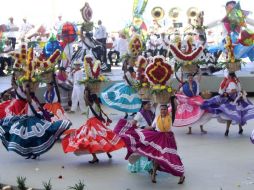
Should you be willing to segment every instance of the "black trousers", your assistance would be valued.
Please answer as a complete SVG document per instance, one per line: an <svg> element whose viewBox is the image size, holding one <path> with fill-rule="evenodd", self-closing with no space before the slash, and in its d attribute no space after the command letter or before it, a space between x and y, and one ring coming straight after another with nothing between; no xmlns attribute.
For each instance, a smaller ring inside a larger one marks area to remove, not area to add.
<svg viewBox="0 0 254 190"><path fill-rule="evenodd" d="M13 50L15 50L16 42L16 38L12 37L9 37L8 40L10 40L12 45Z"/></svg>
<svg viewBox="0 0 254 190"><path fill-rule="evenodd" d="M107 55L106 42L107 38L104 38L100 39L95 39L100 42L101 42L103 46L104 46L106 51L104 52L103 57L103 62L107 63Z"/></svg>

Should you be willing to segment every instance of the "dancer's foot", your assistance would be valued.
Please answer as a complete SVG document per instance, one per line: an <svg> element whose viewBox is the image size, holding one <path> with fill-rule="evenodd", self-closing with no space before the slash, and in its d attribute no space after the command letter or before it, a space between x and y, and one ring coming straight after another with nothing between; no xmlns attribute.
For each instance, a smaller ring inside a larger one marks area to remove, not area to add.
<svg viewBox="0 0 254 190"><path fill-rule="evenodd" d="M181 176L179 181L178 184L183 184L185 180L185 176Z"/></svg>
<svg viewBox="0 0 254 190"><path fill-rule="evenodd" d="M207 134L207 131L205 130L201 130L202 135L203 134Z"/></svg>
<svg viewBox="0 0 254 190"><path fill-rule="evenodd" d="M107 153L108 158L112 158L112 155L109 153Z"/></svg>
<svg viewBox="0 0 254 190"><path fill-rule="evenodd" d="M189 135L192 134L192 133L193 132L189 131L185 134Z"/></svg>
<svg viewBox="0 0 254 190"><path fill-rule="evenodd" d="M36 159L37 157L37 155L32 155L31 159Z"/></svg>
<svg viewBox="0 0 254 190"><path fill-rule="evenodd" d="M243 129L240 129L238 133L241 134L243 134Z"/></svg>
<svg viewBox="0 0 254 190"><path fill-rule="evenodd" d="M128 114L126 112L124 119L127 119L128 118Z"/></svg>
<svg viewBox="0 0 254 190"><path fill-rule="evenodd" d="M152 172L151 179L152 183L156 183L156 176L155 172Z"/></svg>
<svg viewBox="0 0 254 190"><path fill-rule="evenodd" d="M29 155L29 156L24 159L30 159L31 157L31 155Z"/></svg>
<svg viewBox="0 0 254 190"><path fill-rule="evenodd" d="M229 132L229 130L226 130L225 132L225 136L228 136Z"/></svg>
<svg viewBox="0 0 254 190"><path fill-rule="evenodd" d="M97 159L89 161L90 164L99 163L99 159Z"/></svg>

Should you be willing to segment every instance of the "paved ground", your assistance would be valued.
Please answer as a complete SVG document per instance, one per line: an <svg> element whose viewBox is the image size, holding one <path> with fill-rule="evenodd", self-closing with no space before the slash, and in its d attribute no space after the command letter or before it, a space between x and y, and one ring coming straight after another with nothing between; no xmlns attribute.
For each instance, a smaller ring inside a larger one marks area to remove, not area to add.
<svg viewBox="0 0 254 190"><path fill-rule="evenodd" d="M233 126L228 137L224 137L225 126L216 122L216 120L211 120L205 127L209 133L205 135L201 135L198 128L193 128L193 135L186 135L187 128L173 128L178 146L178 150L186 169L186 182L182 185L177 184L178 178L164 173L158 173L157 180L157 184L152 184L149 175L145 173L141 174L132 174L127 171L127 163L124 159L126 153L125 149L113 152L113 157L110 161L105 154L98 155L101 163L92 165L87 162L91 159L91 155L85 155L77 157L73 154L64 154L60 143L56 143L55 146L38 160L27 160L11 152L7 152L1 144L0 149L0 181L5 183L16 184L16 176L26 176L28 184L33 187L42 188L41 182L51 180L53 184L54 190L64 190L69 186L77 183L79 179L84 180L88 190L96 190L100 189L111 190L148 190L152 189L189 190L254 190L254 153L253 155L254 146L249 139L250 134L253 129L254 121L249 122L244 128L244 135L238 135L238 126ZM85 117L79 113L68 115L73 123L73 127L77 128L85 121ZM117 120L125 114L110 109L106 109L107 112L114 121L110 128L113 128ZM61 175L62 179L57 178Z"/></svg>
<svg viewBox="0 0 254 190"><path fill-rule="evenodd" d="M100 189L109 190L148 190L152 189L189 190L254 190L254 145L250 142L249 137L254 127L254 121L250 121L244 128L244 135L238 135L238 126L233 126L228 137L224 137L225 125L218 124L216 120L211 120L205 127L209 133L205 135L201 135L198 128L193 128L193 135L186 135L187 128L173 128L178 146L178 150L186 169L186 182L182 185L177 184L178 178L164 173L158 173L157 180L157 184L152 184L149 175L145 173L141 174L132 174L127 171L127 163L124 159L126 153L125 149L113 152L113 159L109 160L105 154L98 155L101 163L92 165L87 162L91 159L91 155L85 155L78 157L72 154L64 154L60 142L56 143L55 146L38 160L26 160L14 153L6 151L2 145L0 145L0 182L11 184L16 184L16 176L26 176L28 185L37 188L42 188L42 181L52 180L54 190L61 190L68 189L68 186L73 185L79 180L83 180L87 186L87 190L96 190ZM77 128L85 121L86 117L79 112L69 116L73 124L72 128ZM124 114L107 108L106 111L115 122L109 127L113 128L118 119L124 116ZM8 88L10 81L10 77L1 77L0 91ZM121 73L120 69L115 69L109 76L114 78L114 80L121 80ZM58 178L62 175L62 179Z"/></svg>

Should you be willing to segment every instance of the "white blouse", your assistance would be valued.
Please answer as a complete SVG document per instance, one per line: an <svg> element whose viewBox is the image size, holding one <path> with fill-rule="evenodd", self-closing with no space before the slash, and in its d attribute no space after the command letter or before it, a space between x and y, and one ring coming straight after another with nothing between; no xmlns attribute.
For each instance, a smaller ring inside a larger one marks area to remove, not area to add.
<svg viewBox="0 0 254 190"><path fill-rule="evenodd" d="M136 112L138 113L134 116L134 120L137 121L137 126L139 127L148 126L149 125L143 116L140 112Z"/></svg>

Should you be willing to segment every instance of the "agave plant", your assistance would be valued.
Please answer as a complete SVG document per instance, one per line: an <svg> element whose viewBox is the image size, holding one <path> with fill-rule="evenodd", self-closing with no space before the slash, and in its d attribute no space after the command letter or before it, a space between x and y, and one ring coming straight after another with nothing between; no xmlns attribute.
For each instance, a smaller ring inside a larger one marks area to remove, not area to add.
<svg viewBox="0 0 254 190"><path fill-rule="evenodd" d="M42 183L44 188L44 190L52 190L51 178L48 182L44 182Z"/></svg>
<svg viewBox="0 0 254 190"><path fill-rule="evenodd" d="M83 181L79 180L79 182L73 186L68 188L70 189L68 190L85 190L86 185L85 185Z"/></svg>
<svg viewBox="0 0 254 190"><path fill-rule="evenodd" d="M26 187L26 183L25 185L26 181L26 177L18 176L16 182L17 180L18 189L21 190L26 190L27 188Z"/></svg>

